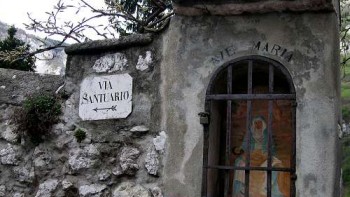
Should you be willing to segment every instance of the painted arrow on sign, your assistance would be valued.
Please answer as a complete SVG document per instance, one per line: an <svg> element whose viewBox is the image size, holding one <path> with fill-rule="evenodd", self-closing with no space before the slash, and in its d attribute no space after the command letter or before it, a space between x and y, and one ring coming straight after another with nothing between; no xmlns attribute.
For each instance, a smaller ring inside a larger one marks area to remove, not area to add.
<svg viewBox="0 0 350 197"><path fill-rule="evenodd" d="M96 112L104 110L105 110L109 111L107 110L117 111L116 107L118 106L116 105L113 106L109 108L97 108L97 107L94 109L92 109Z"/></svg>

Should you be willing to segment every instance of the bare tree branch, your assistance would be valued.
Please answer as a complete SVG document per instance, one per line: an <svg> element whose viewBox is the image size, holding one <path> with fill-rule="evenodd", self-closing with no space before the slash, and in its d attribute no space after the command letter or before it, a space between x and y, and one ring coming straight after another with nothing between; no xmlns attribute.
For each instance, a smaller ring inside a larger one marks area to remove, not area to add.
<svg viewBox="0 0 350 197"><path fill-rule="evenodd" d="M138 33L147 32L157 32L163 30L169 22L170 18L173 14L172 10L167 9L166 0L148 0L148 4L136 4L136 12L131 13L123 7L123 5L117 3L112 0L110 1L106 1L107 7L106 9L97 9L85 0L80 0L78 6L74 6L69 4L65 4L63 0L59 0L51 12L44 12L48 15L46 21L36 19L27 13L30 23L25 25L26 29L45 33L47 38L53 36L61 36L62 38L58 43L47 46L46 39L40 40L43 44L40 48L30 52L26 52L20 49L13 51L0 52L0 60L4 60L13 62L18 61L31 56L38 58L36 55L46 51L58 48L63 48L67 45L64 43L68 40L73 40L78 43L79 43L91 40L85 33L86 30L90 30L103 39L107 39L111 37L115 38L117 33L112 30L119 25L122 26L126 24L131 24L140 28ZM83 9L89 9L93 14L76 22L69 21L59 22L60 15L68 10L74 10L75 14L77 14ZM106 17L110 23L108 24L104 24L104 28L102 30L99 25L91 25L93 20ZM144 11L144 10L147 10L147 16ZM140 7L146 5L146 7Z"/></svg>

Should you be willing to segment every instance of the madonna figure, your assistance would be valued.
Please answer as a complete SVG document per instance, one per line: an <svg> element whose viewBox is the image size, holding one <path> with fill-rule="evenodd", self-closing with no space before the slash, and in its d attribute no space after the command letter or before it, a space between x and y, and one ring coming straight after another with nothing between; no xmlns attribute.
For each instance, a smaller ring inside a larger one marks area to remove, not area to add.
<svg viewBox="0 0 350 197"><path fill-rule="evenodd" d="M253 119L251 127L250 144L250 166L259 167L267 167L268 149L267 150L268 140L268 135L266 122L263 117L259 116ZM251 170L250 175L249 192L251 197L267 197L267 171L255 171ZM234 175L233 184L233 197L244 197L245 183L245 170L237 170ZM281 192L278 181L277 172L273 171L271 179L271 191L272 197L285 197L286 195ZM248 132L246 132L241 148L243 153L235 159L234 164L235 166L246 167L246 160L245 155L247 147ZM272 153L272 167L282 167L282 163L279 159L275 157L275 151L273 139L271 143Z"/></svg>

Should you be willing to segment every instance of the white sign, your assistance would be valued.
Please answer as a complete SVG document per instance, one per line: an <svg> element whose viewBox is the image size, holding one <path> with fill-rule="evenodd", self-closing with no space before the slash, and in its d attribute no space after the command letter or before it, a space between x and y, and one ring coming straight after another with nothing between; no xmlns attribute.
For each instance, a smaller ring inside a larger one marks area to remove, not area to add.
<svg viewBox="0 0 350 197"><path fill-rule="evenodd" d="M99 76L89 77L85 78L81 84L79 106L79 116L84 120L95 120L108 119L125 118L131 113L132 109L132 77L128 74L120 74L118 75Z"/></svg>

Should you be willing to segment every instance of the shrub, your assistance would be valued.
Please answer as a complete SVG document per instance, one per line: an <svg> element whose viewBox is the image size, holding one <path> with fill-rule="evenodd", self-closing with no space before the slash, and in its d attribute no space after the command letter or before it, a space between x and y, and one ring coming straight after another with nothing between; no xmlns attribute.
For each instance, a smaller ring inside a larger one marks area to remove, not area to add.
<svg viewBox="0 0 350 197"><path fill-rule="evenodd" d="M345 106L342 108L342 113L343 119L347 122L349 122L350 120L350 111L349 107Z"/></svg>
<svg viewBox="0 0 350 197"><path fill-rule="evenodd" d="M342 144L342 166L343 172L342 176L343 180L343 183L346 188L349 187L350 183L350 145L349 147L350 141L350 137L345 137L341 140Z"/></svg>
<svg viewBox="0 0 350 197"><path fill-rule="evenodd" d="M74 135L78 143L81 143L86 137L86 132L79 128L75 131Z"/></svg>
<svg viewBox="0 0 350 197"><path fill-rule="evenodd" d="M43 141L44 137L51 129L53 124L57 123L59 119L59 115L61 114L61 105L58 98L56 96L45 93L43 94L39 94L29 97L25 100L22 108L16 111L14 118L18 126L18 130L25 133L36 146Z"/></svg>

